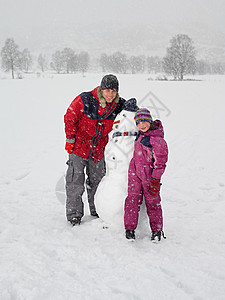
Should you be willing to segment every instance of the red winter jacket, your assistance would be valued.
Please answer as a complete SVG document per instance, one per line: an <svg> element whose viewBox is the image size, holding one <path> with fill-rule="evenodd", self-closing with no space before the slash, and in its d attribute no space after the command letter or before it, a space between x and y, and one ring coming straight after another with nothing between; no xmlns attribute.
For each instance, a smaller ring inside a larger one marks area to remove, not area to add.
<svg viewBox="0 0 225 300"><path fill-rule="evenodd" d="M116 117L123 109L131 111L135 111L139 108L136 105L136 99L133 98L127 101L119 97L116 102L114 101L109 104L107 102L105 107L101 106L98 96L98 87L90 92L84 92L75 98L70 105L64 117L66 138L69 139L75 139L75 145L73 151L73 153L85 159L93 158L95 163L104 156L104 151L108 141L108 135L112 128L114 120Z"/></svg>

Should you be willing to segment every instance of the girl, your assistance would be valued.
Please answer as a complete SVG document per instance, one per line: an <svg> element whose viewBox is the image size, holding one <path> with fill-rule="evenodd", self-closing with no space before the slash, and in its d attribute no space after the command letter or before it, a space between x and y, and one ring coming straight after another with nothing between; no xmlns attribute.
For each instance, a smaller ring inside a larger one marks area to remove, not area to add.
<svg viewBox="0 0 225 300"><path fill-rule="evenodd" d="M135 239L135 232L138 222L139 212L144 196L148 215L150 223L150 227L152 231L151 240L156 242L161 240L161 236L165 237L162 230L163 228L163 221L160 192L160 183L161 177L165 170L166 164L168 157L168 151L167 144L164 139L164 133L162 124L160 120L156 120L153 122L151 115L148 109L144 108L138 110L135 114L134 119L139 130L135 141L133 157L130 162L128 174L128 195L125 201L125 208L124 221L126 233L126 238L133 240Z"/></svg>

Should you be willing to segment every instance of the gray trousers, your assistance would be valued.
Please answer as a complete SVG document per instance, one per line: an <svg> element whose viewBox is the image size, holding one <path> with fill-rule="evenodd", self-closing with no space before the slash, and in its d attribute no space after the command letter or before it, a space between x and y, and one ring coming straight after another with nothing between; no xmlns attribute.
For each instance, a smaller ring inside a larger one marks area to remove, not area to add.
<svg viewBox="0 0 225 300"><path fill-rule="evenodd" d="M84 213L84 205L82 200L82 196L84 192L85 188L85 175L84 170L86 167L86 176L87 174L86 184L90 213L96 212L94 201L94 196L96 192L98 186L100 182L106 173L105 161L104 157L96 163L94 163L93 159L86 160L72 153L73 154L69 154L69 160L67 161L68 169L66 175L66 193L67 197L66 202L66 215L68 221L75 217L83 217Z"/></svg>

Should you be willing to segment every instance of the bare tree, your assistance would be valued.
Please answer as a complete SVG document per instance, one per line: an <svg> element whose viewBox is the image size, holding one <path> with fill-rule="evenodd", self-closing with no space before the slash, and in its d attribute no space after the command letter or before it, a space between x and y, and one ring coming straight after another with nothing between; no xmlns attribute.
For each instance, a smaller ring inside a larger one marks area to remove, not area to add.
<svg viewBox="0 0 225 300"><path fill-rule="evenodd" d="M38 59L38 65L40 68L43 73L46 69L48 64L47 62L47 59L45 55L39 54Z"/></svg>
<svg viewBox="0 0 225 300"><path fill-rule="evenodd" d="M64 48L64 49L61 53L62 58L63 62L63 66L66 71L67 74L71 72L72 70L73 72L73 65L74 55L75 55L73 50L70 48Z"/></svg>
<svg viewBox="0 0 225 300"><path fill-rule="evenodd" d="M110 66L113 72L126 74L127 71L129 67L129 60L127 58L126 54L124 54L120 52L114 52L110 57Z"/></svg>
<svg viewBox="0 0 225 300"><path fill-rule="evenodd" d="M108 70L109 64L109 59L107 54L106 53L102 53L99 61L100 65L102 69L102 72L106 72Z"/></svg>
<svg viewBox="0 0 225 300"><path fill-rule="evenodd" d="M26 72L28 72L29 71L31 67L33 62L32 57L28 49L27 48L23 50L20 56L21 64L21 69L22 69Z"/></svg>
<svg viewBox="0 0 225 300"><path fill-rule="evenodd" d="M183 34L179 34L172 38L170 42L170 46L167 50L167 54L166 56L163 60L163 67L166 73L173 75L175 80L183 80L184 75L187 74L193 73L195 71L196 65L195 49L193 45L193 43L191 39L188 35Z"/></svg>
<svg viewBox="0 0 225 300"><path fill-rule="evenodd" d="M14 80L14 73L16 68L20 67L20 53L18 49L19 48L18 45L15 44L14 39L12 39L8 38L5 43L5 45L2 49L1 51L2 63L2 67L7 73L7 71L11 71L12 77Z"/></svg>
<svg viewBox="0 0 225 300"><path fill-rule="evenodd" d="M139 72L143 72L145 68L145 61L146 61L144 56L140 55L142 56L131 56L129 60L129 62L131 69L132 74L138 73Z"/></svg>
<svg viewBox="0 0 225 300"><path fill-rule="evenodd" d="M56 51L52 56L52 61L50 65L52 69L53 69L58 73L59 73L63 70L64 66L64 59L61 51Z"/></svg>
<svg viewBox="0 0 225 300"><path fill-rule="evenodd" d="M84 77L84 72L86 72L88 70L90 57L89 56L88 52L83 51L81 52L80 52L78 56L78 61L79 69L82 73Z"/></svg>
<svg viewBox="0 0 225 300"><path fill-rule="evenodd" d="M71 66L71 71L75 73L76 72L79 70L79 66L78 55L76 54L75 53L71 59L71 60L70 64L71 62L70 68Z"/></svg>
<svg viewBox="0 0 225 300"><path fill-rule="evenodd" d="M158 73L162 71L162 59L161 59L157 56L149 56L151 57L147 57L147 65L148 73Z"/></svg>

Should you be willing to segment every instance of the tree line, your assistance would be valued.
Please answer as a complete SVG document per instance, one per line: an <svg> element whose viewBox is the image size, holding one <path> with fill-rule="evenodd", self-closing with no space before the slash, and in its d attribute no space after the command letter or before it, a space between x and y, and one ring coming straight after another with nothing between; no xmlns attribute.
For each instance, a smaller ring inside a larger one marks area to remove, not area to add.
<svg viewBox="0 0 225 300"><path fill-rule="evenodd" d="M119 51L109 55L105 53L102 53L97 64L103 72L128 73L136 74L146 72L155 74L164 72L165 74L170 75L176 80L184 80L184 75L191 74L225 74L225 64L221 63L210 63L203 60L196 60L196 51L192 40L188 35L182 34L178 34L170 40L170 44L166 51L165 57L161 58L157 56L148 56L142 55L129 57L125 54L120 52ZM73 73L82 72L83 74L90 69L90 57L88 52L84 51L77 53L71 48L65 48L62 50L58 50L52 54L50 61L45 54L39 54L36 63L39 69L43 72L49 70L53 70L57 73ZM19 50L19 46L15 43L14 39L9 38L5 40L5 44L1 51L1 65L3 70L7 72L10 71L12 75L12 78L15 78L15 72L20 71L27 72L32 71L34 60L30 52L27 48L22 51Z"/></svg>

